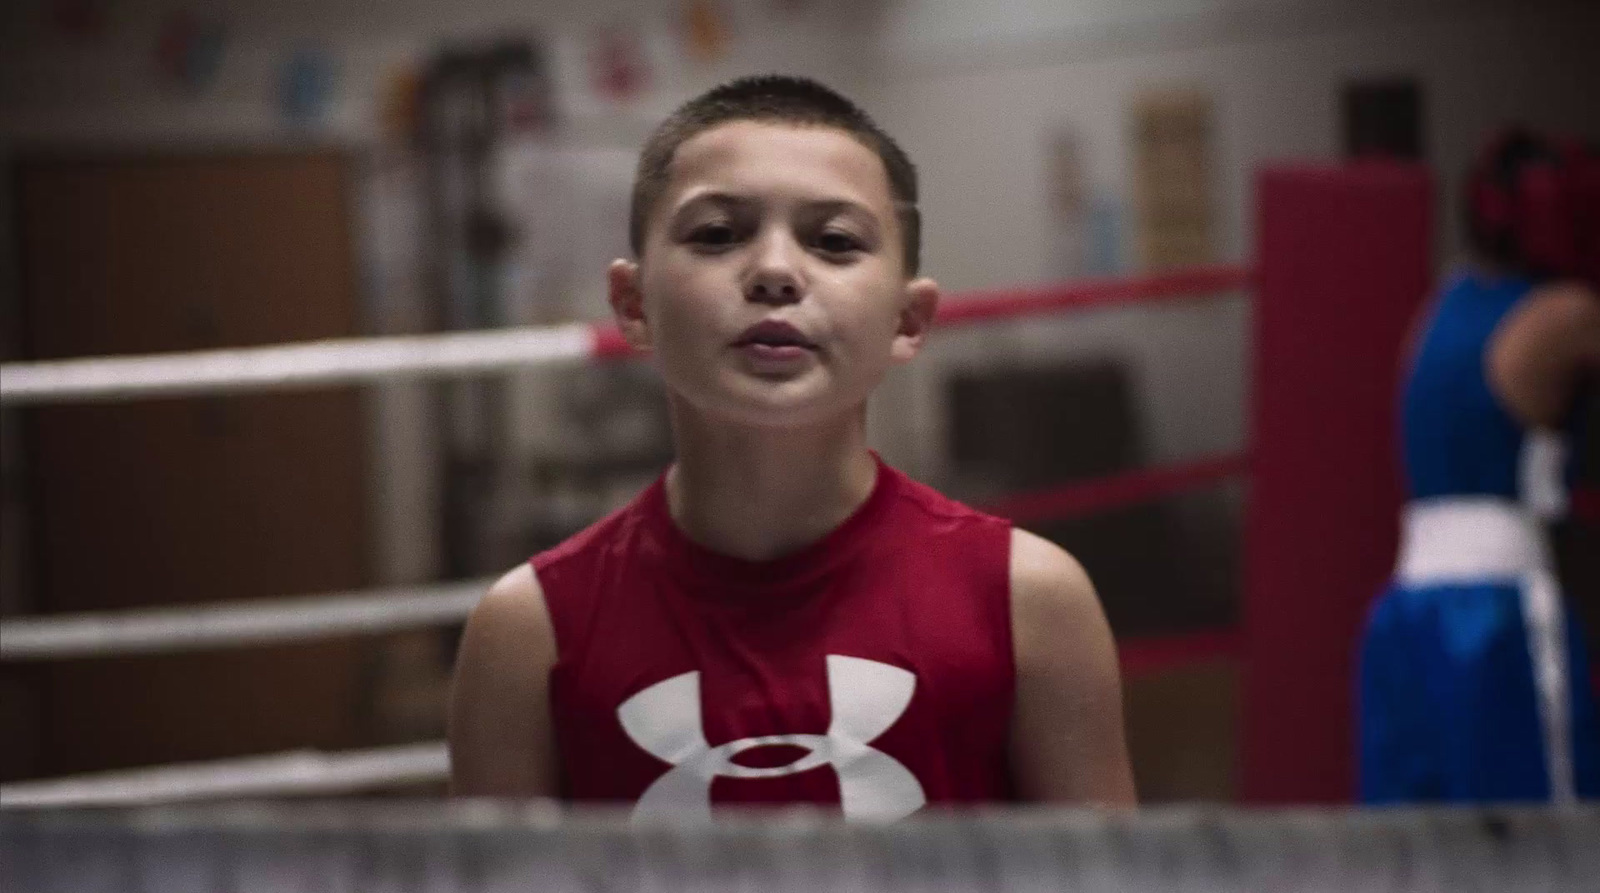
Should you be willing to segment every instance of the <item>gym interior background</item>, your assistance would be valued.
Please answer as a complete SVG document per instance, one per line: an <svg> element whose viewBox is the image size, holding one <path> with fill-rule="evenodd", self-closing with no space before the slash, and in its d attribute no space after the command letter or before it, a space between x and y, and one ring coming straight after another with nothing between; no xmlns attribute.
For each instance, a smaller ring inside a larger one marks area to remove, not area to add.
<svg viewBox="0 0 1600 893"><path fill-rule="evenodd" d="M1592 72L1600 9L1562 0L1112 0L956 2L941 0L396 0L18 0L0 6L0 283L5 361L207 348L603 318L604 262L625 253L626 190L641 139L678 101L736 75L774 70L815 76L855 98L908 150L923 176L926 268L954 295L1252 259L1252 172L1267 161L1390 158L1424 161L1435 172L1438 269L1459 259L1457 184L1477 144L1512 121L1600 139ZM257 598L475 578L499 572L622 503L660 471L670 451L658 389L641 363L471 380L4 411L0 608L5 617ZM889 462L973 503L1136 468L1247 449L1251 305L1242 297L991 324L945 333L922 362L895 374L871 409L873 442ZM438 738L455 629L177 655L0 665L0 779L7 781L315 747L332 750ZM1035 527L1077 553L1096 580L1119 638L1226 637L1237 619L1242 484L1235 483ZM1127 677L1129 736L1142 797L1151 801L1237 799L1238 664L1225 648ZM1600 620L1600 537L1578 524L1560 532L1568 579L1593 632Z"/></svg>

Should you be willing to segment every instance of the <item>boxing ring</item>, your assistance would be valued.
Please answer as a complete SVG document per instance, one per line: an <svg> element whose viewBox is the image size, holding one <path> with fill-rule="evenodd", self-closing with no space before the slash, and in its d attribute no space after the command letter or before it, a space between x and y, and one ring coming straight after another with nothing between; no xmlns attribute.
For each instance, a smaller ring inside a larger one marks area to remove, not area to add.
<svg viewBox="0 0 1600 893"><path fill-rule="evenodd" d="M708 827L636 827L611 815L467 804L172 806L196 801L330 796L445 779L449 769L444 742L334 753L302 752L15 783L0 786L0 886L7 890L196 889L460 890L539 889L1075 889L1204 890L1507 889L1577 889L1578 879L1600 877L1600 815L1593 811L1164 810L1122 814L1021 810L935 815L891 827L854 828L801 812L759 822L740 815ZM1240 621L1233 629L1118 643L1125 675L1221 657L1237 660L1243 674L1240 753L1240 798L1252 804L1347 803L1354 788L1354 647L1364 610L1392 569L1401 498L1392 408L1407 327L1434 280L1430 179L1420 167L1272 168L1257 175L1256 263L950 298L938 317L947 326L1186 301L1253 291L1250 445L1245 453L1212 456L1000 499L980 507L1020 523L1084 515L1243 478L1248 486ZM631 354L616 329L602 323L341 341L195 353L6 364L0 377L0 401L7 407L233 393L474 375L620 361ZM464 622L489 580L313 595L223 605L6 619L0 626L0 659L9 662L160 653L434 627Z"/></svg>

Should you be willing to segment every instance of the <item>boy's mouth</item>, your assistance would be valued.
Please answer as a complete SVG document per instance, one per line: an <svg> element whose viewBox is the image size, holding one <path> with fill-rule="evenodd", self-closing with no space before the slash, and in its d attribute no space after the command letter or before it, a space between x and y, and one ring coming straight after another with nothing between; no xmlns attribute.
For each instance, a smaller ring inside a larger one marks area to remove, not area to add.
<svg viewBox="0 0 1600 893"><path fill-rule="evenodd" d="M784 351L791 349L796 350L817 350L817 345L791 324L774 320L767 320L747 328L734 343L735 348L759 348Z"/></svg>

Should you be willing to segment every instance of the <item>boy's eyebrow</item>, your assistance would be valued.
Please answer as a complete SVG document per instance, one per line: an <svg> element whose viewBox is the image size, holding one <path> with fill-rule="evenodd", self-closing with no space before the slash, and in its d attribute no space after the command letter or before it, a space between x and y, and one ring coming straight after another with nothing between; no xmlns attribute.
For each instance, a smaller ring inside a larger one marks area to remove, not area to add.
<svg viewBox="0 0 1600 893"><path fill-rule="evenodd" d="M844 199L828 199L805 203L807 210L819 213L826 216L832 216L844 213L854 214L863 217L868 222L877 222L877 216L870 208L858 202Z"/></svg>
<svg viewBox="0 0 1600 893"><path fill-rule="evenodd" d="M747 196L742 196L730 193L710 191L696 194L690 199L679 204L674 210L675 216L684 212L705 204L721 207L737 207L755 204L755 200Z"/></svg>
<svg viewBox="0 0 1600 893"><path fill-rule="evenodd" d="M760 204L759 200L750 196L718 191L709 191L697 194L677 207L673 212L674 217L703 204L729 208L745 208ZM860 215L871 221L876 221L877 217L870 208L861 203L847 199L818 199L801 203L808 212L819 213L830 216L841 213L851 213Z"/></svg>

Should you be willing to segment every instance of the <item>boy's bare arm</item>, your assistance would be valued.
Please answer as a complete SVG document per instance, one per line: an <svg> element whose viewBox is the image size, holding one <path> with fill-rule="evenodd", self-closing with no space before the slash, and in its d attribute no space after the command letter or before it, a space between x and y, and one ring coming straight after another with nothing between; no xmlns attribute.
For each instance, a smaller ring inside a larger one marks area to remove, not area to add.
<svg viewBox="0 0 1600 893"><path fill-rule="evenodd" d="M1135 804L1135 792L1124 737L1121 692L1116 648L1090 580L1078 562L1059 547L1027 531L1015 530L1012 535L1011 596L1016 688L1010 747L1017 794L1025 800L1120 805Z"/></svg>
<svg viewBox="0 0 1600 893"><path fill-rule="evenodd" d="M451 793L458 796L518 797L555 797L559 789L555 745L549 714L548 676L556 657L555 639L539 583L530 566L524 565L502 577L473 611L461 643L452 686L448 728L451 769Z"/></svg>

